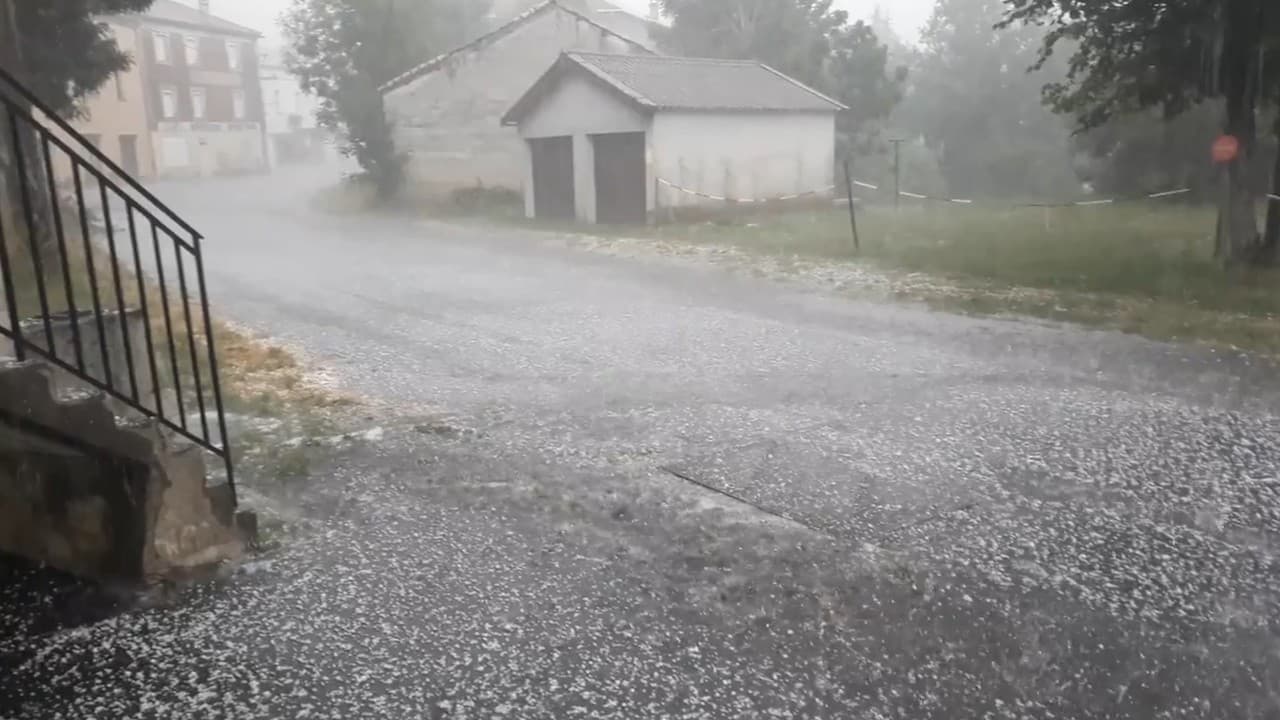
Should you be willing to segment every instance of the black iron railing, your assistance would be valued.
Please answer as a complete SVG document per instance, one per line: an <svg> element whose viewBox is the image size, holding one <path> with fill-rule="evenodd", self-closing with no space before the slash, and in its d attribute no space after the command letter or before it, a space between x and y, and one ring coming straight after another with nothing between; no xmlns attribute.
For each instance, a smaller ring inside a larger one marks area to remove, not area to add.
<svg viewBox="0 0 1280 720"><path fill-rule="evenodd" d="M38 357L204 448L222 461L233 498L235 486L199 233L4 70L0 69L0 246L4 312L0 313L0 336L10 339L16 360Z"/></svg>

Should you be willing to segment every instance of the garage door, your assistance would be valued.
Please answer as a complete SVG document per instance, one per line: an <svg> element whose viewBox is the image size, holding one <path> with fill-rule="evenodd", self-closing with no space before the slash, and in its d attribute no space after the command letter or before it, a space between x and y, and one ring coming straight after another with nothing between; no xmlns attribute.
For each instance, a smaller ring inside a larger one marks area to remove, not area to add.
<svg viewBox="0 0 1280 720"><path fill-rule="evenodd" d="M532 166L535 214L538 219L569 220L575 219L575 203L572 136L528 139Z"/></svg>
<svg viewBox="0 0 1280 720"><path fill-rule="evenodd" d="M593 135L597 216L597 221L601 223L630 224L644 224L647 219L647 187L645 161L645 132Z"/></svg>

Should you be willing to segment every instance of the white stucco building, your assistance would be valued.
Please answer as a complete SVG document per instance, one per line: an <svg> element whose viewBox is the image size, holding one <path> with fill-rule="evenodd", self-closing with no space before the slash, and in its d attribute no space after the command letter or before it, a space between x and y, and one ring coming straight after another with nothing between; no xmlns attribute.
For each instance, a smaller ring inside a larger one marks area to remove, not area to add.
<svg viewBox="0 0 1280 720"><path fill-rule="evenodd" d="M584 222L642 223L656 216L654 210L733 202L760 202L802 194L831 192L834 183L835 117L844 105L760 63L679 57L565 52L503 117L503 125L514 126L525 143L525 213L530 217L572 219Z"/></svg>
<svg viewBox="0 0 1280 720"><path fill-rule="evenodd" d="M321 161L335 152L328 134L318 126L317 117L319 102L317 97L302 90L297 78L286 69L281 49L270 46L259 53L259 76L263 100L264 120L267 139L267 150L271 167L292 163Z"/></svg>

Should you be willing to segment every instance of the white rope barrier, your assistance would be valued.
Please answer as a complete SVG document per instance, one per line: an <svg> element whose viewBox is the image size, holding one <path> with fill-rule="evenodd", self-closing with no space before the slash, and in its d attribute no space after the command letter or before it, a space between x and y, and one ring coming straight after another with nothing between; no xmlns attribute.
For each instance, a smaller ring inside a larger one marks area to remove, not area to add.
<svg viewBox="0 0 1280 720"><path fill-rule="evenodd" d="M1097 206L1151 199L1167 198L1192 192L1191 188L1182 188L1178 189L1154 193L1134 198L1110 198L1094 200L1014 204L1013 207L1040 207L1044 208ZM971 199L951 198L946 198L905 191L899 191L898 195L905 198L968 205L974 205L975 201ZM859 180L853 180L852 185L874 191L880 191L882 186ZM1280 200L1280 196L1269 196L1273 199Z"/></svg>
<svg viewBox="0 0 1280 720"><path fill-rule="evenodd" d="M759 204L792 200L830 192L837 188L833 185L813 190L768 198L733 198L699 191L683 187L662 178L657 178L658 183L675 191L688 195L717 201L744 204ZM1083 207L1107 205L1128 202L1168 198L1191 193L1192 188L1180 188L1129 198L1110 198L1091 200L1015 204L1014 207ZM974 205L975 201L971 199L938 197L906 191L898 191L901 197L918 200L927 200L966 205ZM881 191L881 186L861 180L851 180L854 186L873 191ZM1266 194L1267 201L1280 201L1280 194Z"/></svg>

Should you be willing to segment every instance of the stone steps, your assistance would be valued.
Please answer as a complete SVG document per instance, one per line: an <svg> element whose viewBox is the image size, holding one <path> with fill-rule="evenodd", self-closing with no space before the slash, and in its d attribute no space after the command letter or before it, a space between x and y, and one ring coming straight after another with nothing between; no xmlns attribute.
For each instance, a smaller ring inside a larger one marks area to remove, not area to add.
<svg viewBox="0 0 1280 720"><path fill-rule="evenodd" d="M118 417L104 394L82 390L58 391L54 369L42 362L0 362L0 549L85 576L117 580L139 580L179 573L241 556L247 541L236 528L233 496L227 486L207 487L204 450L168 431L153 419Z"/></svg>

